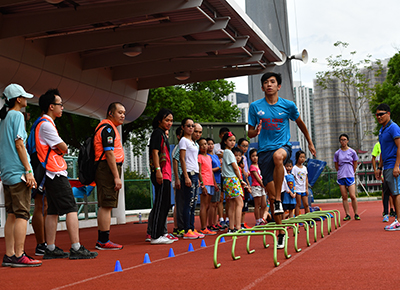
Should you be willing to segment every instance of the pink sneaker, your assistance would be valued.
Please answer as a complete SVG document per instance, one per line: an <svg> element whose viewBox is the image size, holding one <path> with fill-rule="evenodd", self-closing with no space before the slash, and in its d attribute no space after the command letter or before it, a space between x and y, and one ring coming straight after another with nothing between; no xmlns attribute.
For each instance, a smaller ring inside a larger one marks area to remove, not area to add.
<svg viewBox="0 0 400 290"><path fill-rule="evenodd" d="M146 233L146 237L145 241L147 242L151 242L151 235L147 234Z"/></svg>
<svg viewBox="0 0 400 290"><path fill-rule="evenodd" d="M204 238L205 236L205 235L198 232L196 231L198 230L194 230L193 233L199 237L197 238Z"/></svg>

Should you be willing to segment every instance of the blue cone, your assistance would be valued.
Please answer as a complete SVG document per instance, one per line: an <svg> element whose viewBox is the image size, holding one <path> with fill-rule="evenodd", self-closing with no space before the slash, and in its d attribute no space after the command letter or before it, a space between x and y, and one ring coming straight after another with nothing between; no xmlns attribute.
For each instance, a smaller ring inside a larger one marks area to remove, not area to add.
<svg viewBox="0 0 400 290"><path fill-rule="evenodd" d="M194 251L194 249L192 243L190 243L188 248L188 252Z"/></svg>
<svg viewBox="0 0 400 290"><path fill-rule="evenodd" d="M168 257L175 257L175 256L174 252L172 248L170 248L169 252Z"/></svg>
<svg viewBox="0 0 400 290"><path fill-rule="evenodd" d="M220 240L220 243L224 243L225 241L224 237L223 236Z"/></svg>
<svg viewBox="0 0 400 290"><path fill-rule="evenodd" d="M121 272L123 271L119 260L117 260L115 264L114 272Z"/></svg>
<svg viewBox="0 0 400 290"><path fill-rule="evenodd" d="M144 264L151 263L148 253L146 253L144 257L144 261L143 262Z"/></svg>
<svg viewBox="0 0 400 290"><path fill-rule="evenodd" d="M206 244L204 238L201 242L201 247L206 247Z"/></svg>

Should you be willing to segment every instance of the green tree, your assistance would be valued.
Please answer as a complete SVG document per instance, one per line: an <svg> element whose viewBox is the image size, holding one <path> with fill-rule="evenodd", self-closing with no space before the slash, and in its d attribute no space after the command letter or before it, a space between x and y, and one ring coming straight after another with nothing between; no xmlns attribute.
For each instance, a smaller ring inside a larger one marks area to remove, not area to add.
<svg viewBox="0 0 400 290"><path fill-rule="evenodd" d="M389 60L388 65L388 70L386 78L384 82L375 86L375 93L371 99L370 104L371 113L376 114L376 107L381 103L385 103L389 105L391 109L391 119L398 124L400 124L400 50ZM376 134L380 127L376 120L377 127L376 128Z"/></svg>
<svg viewBox="0 0 400 290"><path fill-rule="evenodd" d="M148 136L152 130L151 125L152 120L162 107L169 108L174 114L174 121L180 121L186 117L189 117L199 122L232 122L236 121L240 113L239 109L228 101L223 101L223 97L234 91L234 84L225 80L215 80L199 83L195 83L182 86L164 87L150 90L147 106L143 114L135 121L123 126L123 134L127 139L129 135L133 146L135 155L140 155L143 151L148 141Z"/></svg>
<svg viewBox="0 0 400 290"><path fill-rule="evenodd" d="M339 90L340 94L348 100L349 107L353 118L353 125L355 136L356 152L361 148L361 142L367 133L372 133L370 132L359 132L359 128L364 114L360 113L368 104L374 92L373 86L369 77L372 73L378 76L381 72L382 67L380 59L373 64L371 60L371 55L367 55L366 58L360 61L356 62L352 59L356 55L356 51L350 52L350 59L345 58L343 55L343 50L347 48L350 44L338 41L333 45L340 49L341 53L335 57L331 55L326 59L329 70L327 71L317 73L317 85L324 89L330 89Z"/></svg>
<svg viewBox="0 0 400 290"><path fill-rule="evenodd" d="M142 209L151 208L151 199L152 197L150 189L152 186L151 182L145 176L134 171L133 172L126 169L124 173L125 187L125 207L127 210L138 209Z"/></svg>

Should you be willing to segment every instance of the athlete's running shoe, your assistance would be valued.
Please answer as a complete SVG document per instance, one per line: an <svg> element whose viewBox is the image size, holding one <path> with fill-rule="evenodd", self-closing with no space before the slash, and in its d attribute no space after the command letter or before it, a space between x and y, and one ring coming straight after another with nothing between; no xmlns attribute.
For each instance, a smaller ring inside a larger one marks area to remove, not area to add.
<svg viewBox="0 0 400 290"><path fill-rule="evenodd" d="M384 229L388 231L395 231L400 230L400 223L396 220L390 225L385 227Z"/></svg>
<svg viewBox="0 0 400 290"><path fill-rule="evenodd" d="M199 237L198 235L194 234L194 232L192 230L188 230L188 232L184 234L183 235L183 239L198 239Z"/></svg>
<svg viewBox="0 0 400 290"><path fill-rule="evenodd" d="M207 228L204 229L199 231L199 233L203 234L204 235L216 235L217 233L213 231L211 231Z"/></svg>
<svg viewBox="0 0 400 290"><path fill-rule="evenodd" d="M388 216L387 214L383 216L383 222L389 222L389 214Z"/></svg>
<svg viewBox="0 0 400 290"><path fill-rule="evenodd" d="M95 248L101 250L120 250L124 247L122 245L114 243L109 240L105 243L101 243L100 241L97 241Z"/></svg>

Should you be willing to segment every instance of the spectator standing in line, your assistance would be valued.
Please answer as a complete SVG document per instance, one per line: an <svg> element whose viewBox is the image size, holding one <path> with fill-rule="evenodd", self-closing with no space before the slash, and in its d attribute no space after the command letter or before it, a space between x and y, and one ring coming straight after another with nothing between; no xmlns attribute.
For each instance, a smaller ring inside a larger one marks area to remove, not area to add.
<svg viewBox="0 0 400 290"><path fill-rule="evenodd" d="M153 184L155 188L155 197L154 204L149 217L149 227L151 230L151 244L169 244L174 242L174 240L167 237L165 233L165 226L171 202L171 181L172 177L171 162L168 139L165 133L171 128L173 121L173 112L163 107L157 114L152 123L153 131L150 140L150 156L151 178Z"/></svg>
<svg viewBox="0 0 400 290"><path fill-rule="evenodd" d="M4 228L6 252L3 258L2 266L21 267L32 267L39 266L43 263L26 255L24 250L27 226L30 215L31 188L37 188L30 163L30 158L25 148L26 136L24 116L20 109L27 107L27 99L32 98L32 94L25 92L22 86L15 84L10 84L5 89L3 93L5 100L5 104L0 112L0 140L0 175L4 191L5 207L7 214L6 224Z"/></svg>
<svg viewBox="0 0 400 290"><path fill-rule="evenodd" d="M96 128L97 131L94 138L95 161L98 161L98 166L96 171L95 180L97 186L98 204L99 208L97 216L98 228L98 239L96 243L96 249L103 250L120 250L124 247L119 244L112 242L109 237L110 233L111 219L112 209L118 207L118 201L119 191L122 187L121 175L122 165L124 161L124 152L120 135L117 128L120 125L122 125L125 119L125 107L120 102L114 102L109 105L106 118L101 121Z"/></svg>
<svg viewBox="0 0 400 290"><path fill-rule="evenodd" d="M45 222L45 229L47 245L43 258L48 259L66 258L75 259L91 259L97 257L97 252L91 252L81 245L79 239L79 225L77 213L77 207L67 175L67 165L63 157L68 150L67 144L63 141L59 135L54 122L56 118L61 118L63 111L63 105L61 96L57 89L50 89L40 97L39 102L40 107L46 120L38 124L36 128L35 139L37 153L39 161L43 163L48 155L46 167L46 179L44 184L46 191L48 205L47 216ZM58 217L66 213L66 224L71 243L71 248L69 253L65 252L55 245Z"/></svg>

